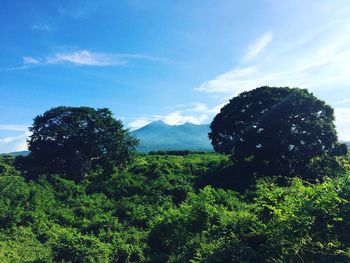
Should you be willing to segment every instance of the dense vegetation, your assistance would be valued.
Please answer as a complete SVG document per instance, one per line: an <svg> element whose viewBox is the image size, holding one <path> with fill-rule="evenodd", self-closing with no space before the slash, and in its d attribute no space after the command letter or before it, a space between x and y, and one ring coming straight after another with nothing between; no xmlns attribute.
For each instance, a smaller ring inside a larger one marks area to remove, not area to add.
<svg viewBox="0 0 350 263"><path fill-rule="evenodd" d="M123 128L122 122L113 118L111 110L104 108L100 109L96 109L88 107L66 107L62 106L48 110L42 115L35 117L33 125L29 129L31 133L28 143L29 151L29 155L16 160L17 165L25 174L27 178L36 178L39 174L58 173L63 177L80 181L84 179L90 172L98 169L102 169L106 176L110 174L114 167L122 166L131 160L132 153L138 142L134 137L129 134L128 130Z"/></svg>
<svg viewBox="0 0 350 263"><path fill-rule="evenodd" d="M317 98L305 89L282 87L272 87L264 86L247 92L243 92L230 100L215 117L211 125L209 136L216 151L229 154L243 173L257 177L273 176L273 175L294 177L299 176L308 180L314 180L320 177L309 164L320 158L325 163L330 163L335 160L335 156L346 155L346 145L338 143L337 133L335 129L334 118L334 110L323 101Z"/></svg>
<svg viewBox="0 0 350 263"><path fill-rule="evenodd" d="M289 186L280 187L271 179L259 180L247 190L240 193L229 190L227 186L217 184L231 163L227 156L215 154L190 154L184 155L139 155L127 169L116 172L107 180L100 180L98 172L80 184L54 175L43 176L36 181L26 180L13 167L13 158L2 157L0 167L0 262L180 262L342 262L350 259L350 239L348 235L350 228L350 177L345 174L332 178L326 178L322 183L310 184L298 179L291 179ZM343 164L349 166L347 160L342 158Z"/></svg>
<svg viewBox="0 0 350 263"><path fill-rule="evenodd" d="M113 119L109 110L103 109L61 107L53 109L34 119L29 145L31 151L27 157L0 156L0 262L289 262L350 262L350 164L346 149L338 143L333 121L333 109L307 92L299 89L262 87L235 98L221 110L211 126L214 149L226 154L182 151L153 152L147 155L133 152L136 141L123 127L121 122ZM261 104L270 114L266 117L259 115ZM229 123L245 127L232 129ZM277 112L273 112L274 105L282 106ZM296 112L295 107L303 108L303 112ZM248 120L244 119L246 109L249 113ZM264 121L270 116L274 116L269 123ZM235 141L236 136L240 137L239 142Z"/></svg>

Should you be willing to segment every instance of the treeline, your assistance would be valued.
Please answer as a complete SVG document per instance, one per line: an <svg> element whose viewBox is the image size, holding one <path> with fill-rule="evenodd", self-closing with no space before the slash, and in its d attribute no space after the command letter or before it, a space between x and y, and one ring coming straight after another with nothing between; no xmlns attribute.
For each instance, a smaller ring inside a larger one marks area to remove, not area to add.
<svg viewBox="0 0 350 263"><path fill-rule="evenodd" d="M160 150L158 151L151 151L147 154L152 155L181 155L198 154L204 154L211 153L208 151L199 151L181 150Z"/></svg>

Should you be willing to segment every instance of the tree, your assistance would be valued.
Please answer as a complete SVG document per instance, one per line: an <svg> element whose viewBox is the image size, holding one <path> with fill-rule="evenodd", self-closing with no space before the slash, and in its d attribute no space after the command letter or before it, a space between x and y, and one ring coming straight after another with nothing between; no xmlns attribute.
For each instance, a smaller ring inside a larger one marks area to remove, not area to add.
<svg viewBox="0 0 350 263"><path fill-rule="evenodd" d="M123 128L121 121L114 119L110 110L105 108L96 110L88 107L62 107L54 108L35 118L34 123L30 130L32 133L28 142L30 153L22 163L33 174L58 173L77 181L83 180L87 173L100 166L105 172L109 172L114 166L121 166L131 160L132 152L137 144L137 140L129 134L128 130Z"/></svg>
<svg viewBox="0 0 350 263"><path fill-rule="evenodd" d="M269 87L265 86L250 91L241 93L221 109L212 122L209 136L215 151L230 154L237 165L244 169L242 172L263 175L299 175L305 178L312 179L317 176L307 169L314 158L327 158L347 154L346 146L338 143L336 130L335 130L333 109L323 101L319 100L305 89L281 87Z"/></svg>

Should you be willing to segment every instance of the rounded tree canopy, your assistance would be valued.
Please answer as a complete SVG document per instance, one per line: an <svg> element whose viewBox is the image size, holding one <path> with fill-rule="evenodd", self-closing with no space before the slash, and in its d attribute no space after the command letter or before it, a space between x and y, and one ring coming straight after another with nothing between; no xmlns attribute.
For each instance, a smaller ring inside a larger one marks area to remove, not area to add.
<svg viewBox="0 0 350 263"><path fill-rule="evenodd" d="M29 149L31 152L28 158L40 173L58 173L63 174L72 179L79 180L83 179L86 173L90 171L98 165L104 169L109 169L113 167L122 165L130 160L132 152L137 144L137 140L129 135L128 130L124 129L121 121L114 119L110 110L105 108L101 109L95 109L87 107L62 107L54 108L35 118L34 123L30 130L33 133L28 141Z"/></svg>
<svg viewBox="0 0 350 263"><path fill-rule="evenodd" d="M238 163L246 163L257 172L265 174L285 175L297 173L306 167L311 159L317 156L326 155L330 156L346 154L346 148L338 143L336 130L335 130L333 109L323 101L319 100L305 89L282 87L269 87L265 86L246 92L242 93L230 100L228 104L224 106L214 119L211 125L211 132L209 136L216 151L231 154L233 159Z"/></svg>

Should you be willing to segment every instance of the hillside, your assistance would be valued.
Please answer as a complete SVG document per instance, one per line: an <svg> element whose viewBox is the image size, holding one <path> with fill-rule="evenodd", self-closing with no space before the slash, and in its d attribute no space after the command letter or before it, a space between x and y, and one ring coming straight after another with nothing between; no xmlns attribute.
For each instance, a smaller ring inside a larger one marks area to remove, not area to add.
<svg viewBox="0 0 350 263"><path fill-rule="evenodd" d="M208 135L209 131L210 131L209 124L198 125L191 123L186 123L182 125L169 125L161 121L157 121L149 124L139 129L132 132L133 135L141 141L137 149L141 152L146 152L164 150L182 150L205 151L213 151Z"/></svg>

